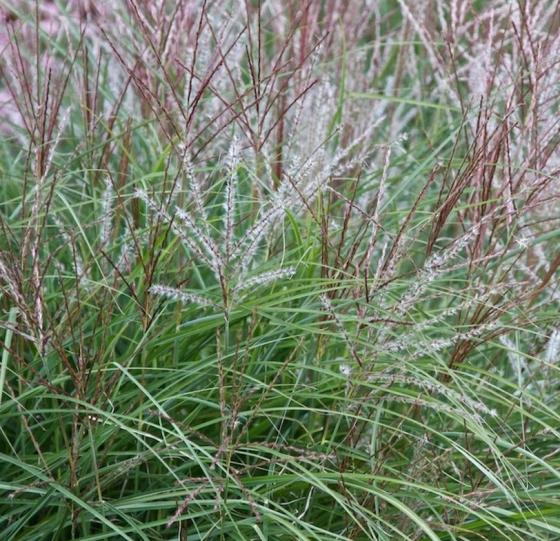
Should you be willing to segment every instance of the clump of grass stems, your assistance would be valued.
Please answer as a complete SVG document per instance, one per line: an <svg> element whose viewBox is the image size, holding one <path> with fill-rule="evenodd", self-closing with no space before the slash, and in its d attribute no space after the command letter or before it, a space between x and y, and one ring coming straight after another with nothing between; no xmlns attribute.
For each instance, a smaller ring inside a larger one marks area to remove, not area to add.
<svg viewBox="0 0 560 541"><path fill-rule="evenodd" d="M0 3L4 24L0 32L0 497L2 540L204 539L269 540L560 540L559 276L558 149L559 18L554 2L474 2L267 1L227 2L197 1L47 2L12 0Z"/></svg>

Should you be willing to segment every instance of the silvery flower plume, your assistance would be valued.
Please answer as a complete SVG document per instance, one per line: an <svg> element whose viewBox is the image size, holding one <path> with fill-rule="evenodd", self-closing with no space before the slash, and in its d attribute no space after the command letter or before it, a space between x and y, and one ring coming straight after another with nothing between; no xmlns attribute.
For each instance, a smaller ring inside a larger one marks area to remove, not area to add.
<svg viewBox="0 0 560 541"><path fill-rule="evenodd" d="M135 195L146 204L148 210L168 225L190 255L202 267L206 267L211 273L221 295L220 301L209 296L206 288L202 291L186 291L160 284L150 287L150 293L185 303L192 303L202 306L220 307L227 315L234 304L241 301L257 288L262 288L280 279L291 278L296 270L291 267L276 269L251 276L251 272L266 237L273 225L285 212L283 207L265 203L260 207L253 222L242 232L238 231L237 223L240 211L238 170L241 166L240 150L238 140L234 137L230 146L225 165L225 176L222 197L221 217L218 228L216 222L210 223L209 205L205 204L203 190L189 161L184 159L184 170L187 177L187 199L194 202L193 211L175 206L170 210L164 208L161 203L142 190L137 190Z"/></svg>

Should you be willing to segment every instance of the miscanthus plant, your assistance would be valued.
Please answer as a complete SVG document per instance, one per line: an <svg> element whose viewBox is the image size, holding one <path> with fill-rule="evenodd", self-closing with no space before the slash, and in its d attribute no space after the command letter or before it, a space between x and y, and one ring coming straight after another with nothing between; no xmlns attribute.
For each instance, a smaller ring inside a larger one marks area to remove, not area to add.
<svg viewBox="0 0 560 541"><path fill-rule="evenodd" d="M557 7L553 2L293 1L218 2L205 1L39 2L12 0L0 3L3 25L0 30L0 538L8 540L414 540L560 540L560 304L558 100L560 33Z"/></svg>

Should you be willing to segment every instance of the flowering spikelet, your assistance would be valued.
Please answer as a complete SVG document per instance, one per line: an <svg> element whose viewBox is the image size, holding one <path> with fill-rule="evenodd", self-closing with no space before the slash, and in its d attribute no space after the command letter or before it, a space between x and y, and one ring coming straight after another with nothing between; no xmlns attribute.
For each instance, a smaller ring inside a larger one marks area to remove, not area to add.
<svg viewBox="0 0 560 541"><path fill-rule="evenodd" d="M129 271L132 265L134 258L134 244L132 240L127 238L127 236L123 236L121 240L121 248L117 262L116 267L120 272L125 273Z"/></svg>
<svg viewBox="0 0 560 541"><path fill-rule="evenodd" d="M421 380L417 378L398 373L388 374L379 373L368 376L368 381L372 382L379 381L384 382L389 386L395 383L407 385L412 385L420 388L430 393L440 394L449 398L459 403L465 404L477 412L494 417L497 415L496 410L489 408L482 402L468 397L465 393L460 393L449 388L445 385L439 382L426 380Z"/></svg>
<svg viewBox="0 0 560 541"><path fill-rule="evenodd" d="M207 264L210 268L214 268L212 259L208 257L192 239L184 233L182 229L175 224L171 217L166 211L162 210L158 204L146 194L143 190L137 189L135 192L135 196L143 201L148 207L152 211L161 219L168 223L172 223L172 230L179 238L183 242L184 246L193 252L199 259Z"/></svg>
<svg viewBox="0 0 560 541"><path fill-rule="evenodd" d="M234 222L235 202L237 191L237 169L239 162L239 152L237 138L234 136L230 147L227 161L228 175L226 181L224 205L224 218L225 246L226 260L229 260L233 249L232 245Z"/></svg>
<svg viewBox="0 0 560 541"><path fill-rule="evenodd" d="M467 341L479 337L485 333L493 330L499 326L497 322L491 321L491 322L473 327L471 330L464 332L455 332L450 338L426 339L419 340L417 334L413 333L395 341L386 343L381 350L392 353L397 353L410 347L412 357L416 358L436 353L461 341Z"/></svg>
<svg viewBox="0 0 560 541"><path fill-rule="evenodd" d="M112 224L112 201L114 194L113 185L109 176L105 177L105 187L101 201L101 223L100 242L102 246L108 245Z"/></svg>
<svg viewBox="0 0 560 541"><path fill-rule="evenodd" d="M399 306L396 312L403 314L413 305L427 288L429 284L435 280L447 270L446 264L453 260L468 244L479 232L479 224L477 224L445 250L431 256L405 296L399 300Z"/></svg>
<svg viewBox="0 0 560 541"><path fill-rule="evenodd" d="M236 292L240 292L245 290L258 288L269 284L277 280L285 278L291 278L295 272L295 268L291 267L281 269L274 271L266 272L242 281L235 289Z"/></svg>
<svg viewBox="0 0 560 541"><path fill-rule="evenodd" d="M150 293L157 296L161 296L186 304L196 304L200 306L213 306L214 303L202 296L170 287L156 284L151 286L149 290Z"/></svg>
<svg viewBox="0 0 560 541"><path fill-rule="evenodd" d="M283 214L283 210L277 207L273 207L261 212L261 216L254 225L249 228L249 229L236 245L233 251L232 259L240 258L240 269L242 273L247 271L250 263L253 259L255 255L261 240L273 224L275 220Z"/></svg>
<svg viewBox="0 0 560 541"><path fill-rule="evenodd" d="M471 420L471 421L480 423L482 420L481 416L477 413L469 414L462 409L455 408L444 403L424 399L417 397L400 396L390 395L384 397L384 400L392 402L402 403L432 409L439 412L451 415L456 416L462 419L466 418Z"/></svg>
<svg viewBox="0 0 560 541"><path fill-rule="evenodd" d="M559 359L560 343L560 329L554 329L551 334L548 341L545 356L545 361L548 363L557 363Z"/></svg>
<svg viewBox="0 0 560 541"><path fill-rule="evenodd" d="M187 192L192 198L195 204L196 211L201 220L201 221L206 233L208 234L208 227L207 229L208 217L204 205L202 189L195 174L193 166L188 154L185 145L180 145L179 150L182 157L182 165L188 189Z"/></svg>
<svg viewBox="0 0 560 541"><path fill-rule="evenodd" d="M181 209L176 210L177 215L184 224L189 232L191 232L198 241L199 245L205 253L212 269L218 273L223 265L223 261L218 249L212 238L204 233L196 224L194 220L189 213Z"/></svg>

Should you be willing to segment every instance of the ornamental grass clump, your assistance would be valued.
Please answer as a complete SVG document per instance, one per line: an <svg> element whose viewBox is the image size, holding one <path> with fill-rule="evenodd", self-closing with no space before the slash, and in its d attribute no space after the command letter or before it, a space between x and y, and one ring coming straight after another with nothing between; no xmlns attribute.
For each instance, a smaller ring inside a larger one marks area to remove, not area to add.
<svg viewBox="0 0 560 541"><path fill-rule="evenodd" d="M7 0L0 3L0 496L2 540L275 540L560 541L560 341L559 84L560 20L555 2L361 0L171 1L124 0L117 2Z"/></svg>

